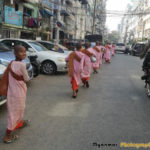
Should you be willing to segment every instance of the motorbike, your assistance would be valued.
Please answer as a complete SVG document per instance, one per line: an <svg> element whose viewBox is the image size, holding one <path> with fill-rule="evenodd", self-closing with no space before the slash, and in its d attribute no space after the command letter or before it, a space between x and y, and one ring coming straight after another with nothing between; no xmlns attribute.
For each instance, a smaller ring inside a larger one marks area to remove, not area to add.
<svg viewBox="0 0 150 150"><path fill-rule="evenodd" d="M145 81L145 87L147 90L147 94L149 98L150 96L150 66L148 67L143 68L143 70L146 74L141 77L141 79Z"/></svg>
<svg viewBox="0 0 150 150"><path fill-rule="evenodd" d="M35 55L31 56L33 55L27 57L29 58L29 59L33 68L33 76L36 77L39 75L40 71L40 62L37 61L37 57L39 56Z"/></svg>

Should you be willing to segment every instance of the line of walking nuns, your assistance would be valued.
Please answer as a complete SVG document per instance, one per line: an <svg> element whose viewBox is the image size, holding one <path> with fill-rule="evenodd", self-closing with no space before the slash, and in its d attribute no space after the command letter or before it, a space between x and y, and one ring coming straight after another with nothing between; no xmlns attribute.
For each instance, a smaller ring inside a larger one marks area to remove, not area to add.
<svg viewBox="0 0 150 150"><path fill-rule="evenodd" d="M79 88L80 80L82 80L83 86L87 88L89 88L89 82L92 70L93 68L93 72L94 74L98 73L98 69L100 69L102 64L103 58L104 58L106 63L110 63L111 61L111 53L113 57L115 53L115 46L110 44L109 43L104 46L99 42L96 42L96 46L92 47L90 42L86 42L84 46L80 43L79 42L76 46L76 50L71 53L66 59L66 60L68 63L68 74L70 78L70 81L72 85L73 94L72 97L75 98L77 97L78 90Z"/></svg>

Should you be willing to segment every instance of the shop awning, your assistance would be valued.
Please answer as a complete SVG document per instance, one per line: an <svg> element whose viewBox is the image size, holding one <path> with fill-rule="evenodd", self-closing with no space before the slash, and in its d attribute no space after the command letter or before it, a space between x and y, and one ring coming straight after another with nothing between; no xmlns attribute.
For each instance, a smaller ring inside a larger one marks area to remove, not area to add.
<svg viewBox="0 0 150 150"><path fill-rule="evenodd" d="M45 15L53 16L53 12L49 11L51 10L45 9L40 9L40 12L43 17L47 16Z"/></svg>

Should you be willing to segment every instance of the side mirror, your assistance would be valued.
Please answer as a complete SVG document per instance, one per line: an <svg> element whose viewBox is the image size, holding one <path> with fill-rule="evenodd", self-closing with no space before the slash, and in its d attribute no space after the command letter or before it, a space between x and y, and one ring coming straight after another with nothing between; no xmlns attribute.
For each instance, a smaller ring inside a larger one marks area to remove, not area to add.
<svg viewBox="0 0 150 150"><path fill-rule="evenodd" d="M33 48L28 48L28 51L32 53L33 52L34 52Z"/></svg>

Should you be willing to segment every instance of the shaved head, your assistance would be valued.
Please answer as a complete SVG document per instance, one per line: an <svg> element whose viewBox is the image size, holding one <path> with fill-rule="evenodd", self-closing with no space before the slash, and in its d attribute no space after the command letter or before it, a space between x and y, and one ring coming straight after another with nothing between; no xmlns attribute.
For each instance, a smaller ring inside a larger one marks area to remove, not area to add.
<svg viewBox="0 0 150 150"><path fill-rule="evenodd" d="M24 49L25 49L25 47L21 45L16 45L14 48L14 52L16 53L21 50Z"/></svg>

